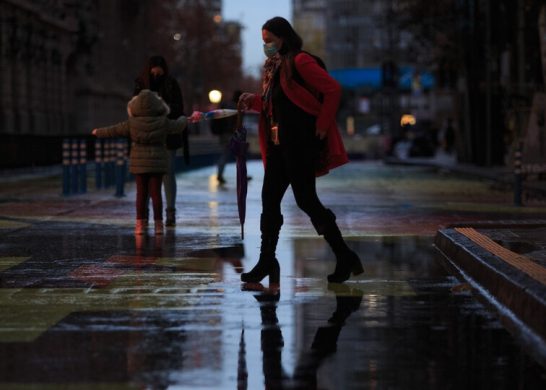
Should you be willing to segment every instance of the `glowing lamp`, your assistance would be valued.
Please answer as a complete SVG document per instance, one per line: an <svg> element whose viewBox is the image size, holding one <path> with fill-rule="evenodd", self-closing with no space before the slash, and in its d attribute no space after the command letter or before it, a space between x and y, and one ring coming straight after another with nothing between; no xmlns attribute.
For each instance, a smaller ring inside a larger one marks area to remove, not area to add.
<svg viewBox="0 0 546 390"><path fill-rule="evenodd" d="M410 125L412 126L416 124L416 117L410 114L405 114L401 116L400 125L403 126Z"/></svg>
<svg viewBox="0 0 546 390"><path fill-rule="evenodd" d="M208 95L210 103L216 104L220 102L222 98L222 93L218 90L211 90Z"/></svg>

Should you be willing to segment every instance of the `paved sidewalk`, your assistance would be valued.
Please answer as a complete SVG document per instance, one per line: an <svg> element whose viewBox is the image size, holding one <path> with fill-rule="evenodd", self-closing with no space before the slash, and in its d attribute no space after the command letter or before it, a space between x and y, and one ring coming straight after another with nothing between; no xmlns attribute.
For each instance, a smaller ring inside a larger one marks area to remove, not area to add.
<svg viewBox="0 0 546 390"><path fill-rule="evenodd" d="M545 366L508 332L501 322L441 262L432 241L439 230L471 227L515 252L520 251L538 264L540 252L512 237L521 228L497 237L498 226L484 226L480 221L527 221L531 230L546 221L546 206L513 207L509 191L492 189L491 183L424 167L390 167L378 162L354 162L319 180L321 201L335 211L348 243L363 260L365 273L337 287L326 284L325 277L334 267L333 254L325 241L317 236L307 216L296 205L290 190L283 205L284 223L277 252L281 270L281 290L250 291L240 283L240 273L249 270L259 257L262 161L248 161L249 183L245 239L241 240L237 210L234 165L227 166L225 187L216 185L214 165L178 175L178 224L163 236L133 236L135 184L128 184L126 197L113 197L114 190L96 190L90 185L88 193L62 197L59 175L4 181L0 187L0 362L0 388L167 388L216 389L280 387L287 388L379 388L400 389L449 388L546 388ZM465 252L471 245L460 237Z"/></svg>
<svg viewBox="0 0 546 390"><path fill-rule="evenodd" d="M452 155L448 155L444 153L438 153L434 158L410 158L404 159L392 158L388 158L384 161L388 164L415 165L422 166L431 166L458 173L466 174L481 178L488 179L513 187L515 179L513 168L501 166L488 167L475 165L466 163L460 163L456 161L456 157ZM533 177L528 180L523 180L522 186L523 195L546 198L546 180L538 180Z"/></svg>

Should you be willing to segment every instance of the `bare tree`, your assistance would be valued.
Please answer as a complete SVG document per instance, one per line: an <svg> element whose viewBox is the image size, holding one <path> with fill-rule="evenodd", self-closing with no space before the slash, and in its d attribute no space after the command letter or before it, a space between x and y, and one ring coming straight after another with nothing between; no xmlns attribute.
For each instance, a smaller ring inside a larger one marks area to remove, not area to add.
<svg viewBox="0 0 546 390"><path fill-rule="evenodd" d="M154 33L154 41L152 46L155 47L170 59L173 74L180 80L188 110L195 106L203 109L208 103L208 91L212 89L218 89L227 94L241 87L243 83L241 48L239 30L240 26L236 23L225 23L212 14L206 2L186 2L182 7L177 0L162 1L155 10L154 19L164 21L156 24L157 28Z"/></svg>

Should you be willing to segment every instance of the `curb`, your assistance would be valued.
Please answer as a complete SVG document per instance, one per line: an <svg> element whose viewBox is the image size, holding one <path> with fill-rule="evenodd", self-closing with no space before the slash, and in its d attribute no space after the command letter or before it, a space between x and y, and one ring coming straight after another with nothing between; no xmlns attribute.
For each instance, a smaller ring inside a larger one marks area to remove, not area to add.
<svg viewBox="0 0 546 390"><path fill-rule="evenodd" d="M517 225L509 221L505 223L498 222L494 224L483 223L473 224L467 224L470 234L463 234L464 229L453 227L439 230L435 236L434 245L448 262L471 286L480 292L483 297L497 309L502 320L507 320L509 329L523 340L525 345L531 347L533 353L542 364L546 366L546 285L544 281L546 277L546 269L522 255L512 252L505 248L500 248L500 252L494 253L496 248L486 248L484 244L479 244L476 238L485 237L472 228L477 227L484 227L498 229L523 227L527 228L536 227L546 227L545 221L536 221ZM476 237L471 236L473 230Z"/></svg>

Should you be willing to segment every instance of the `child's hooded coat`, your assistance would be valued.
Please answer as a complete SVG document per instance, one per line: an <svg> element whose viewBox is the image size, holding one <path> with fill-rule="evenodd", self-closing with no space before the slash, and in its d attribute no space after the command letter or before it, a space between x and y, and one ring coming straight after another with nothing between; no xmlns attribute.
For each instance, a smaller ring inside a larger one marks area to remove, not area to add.
<svg viewBox="0 0 546 390"><path fill-rule="evenodd" d="M129 136L131 140L130 169L131 174L156 173L165 173L167 169L167 161L166 140L167 134L181 132L185 129L187 122L186 117L182 116L175 120L168 119L169 107L155 92L145 89L131 99L127 106L129 117L127 121L108 127L97 129L97 137L124 137Z"/></svg>

